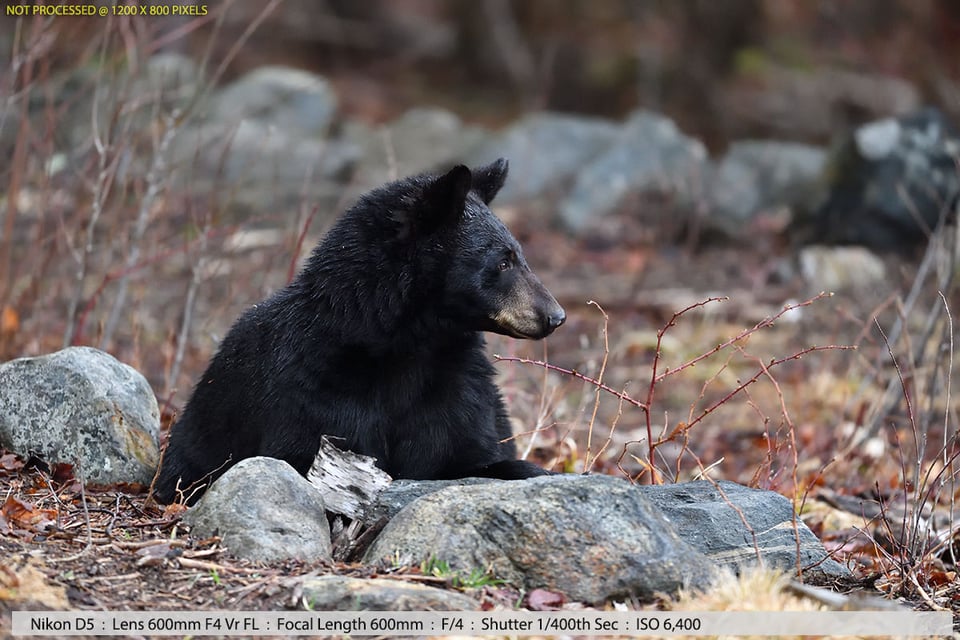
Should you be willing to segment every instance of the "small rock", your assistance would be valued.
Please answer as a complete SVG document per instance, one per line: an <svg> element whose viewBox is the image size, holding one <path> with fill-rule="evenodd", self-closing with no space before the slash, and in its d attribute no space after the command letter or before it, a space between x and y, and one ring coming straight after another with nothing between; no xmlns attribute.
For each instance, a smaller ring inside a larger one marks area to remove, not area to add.
<svg viewBox="0 0 960 640"><path fill-rule="evenodd" d="M506 205L547 196L554 191L566 191L569 183L586 164L605 150L617 139L620 127L612 122L595 118L541 112L529 114L479 148L471 157L469 164L474 165L486 164L500 157L506 157L510 163L510 176L497 198L497 204Z"/></svg>
<svg viewBox="0 0 960 640"><path fill-rule="evenodd" d="M872 161L882 160L894 152L903 134L903 128L898 120L890 118L866 124L855 130L853 134L853 139L857 150L864 159Z"/></svg>
<svg viewBox="0 0 960 640"><path fill-rule="evenodd" d="M158 464L159 411L155 395L144 377L133 368L118 361L108 354L90 347L71 347L48 355L17 359L0 365L0 445L22 456L36 454L49 463L71 463L85 481L103 484L126 482L150 483Z"/></svg>
<svg viewBox="0 0 960 640"><path fill-rule="evenodd" d="M313 610L324 611L421 611L440 610L447 611L462 610L466 611L478 609L478 603L470 598L457 592L397 580L381 579L365 579L328 575L307 579L302 584L302 598Z"/></svg>
<svg viewBox="0 0 960 640"><path fill-rule="evenodd" d="M577 173L572 190L560 205L560 218L571 231L578 232L590 226L591 222L614 211L629 194L645 194L654 193L667 195L680 209L692 209L701 198L702 186L707 157L706 149L702 143L681 133L673 122L665 117L648 111L639 111L629 118L618 133L615 143L594 158Z"/></svg>
<svg viewBox="0 0 960 640"><path fill-rule="evenodd" d="M594 602L633 595L648 598L659 592L676 592L680 587L704 587L713 577L713 565L699 552L680 539L662 514L629 482L609 476L544 476L520 482L494 482L468 486L451 486L413 501L393 518L369 548L364 559L369 563L398 557L414 564L434 556L456 571L490 570L494 576L526 589L543 588L559 590L575 600Z"/></svg>
<svg viewBox="0 0 960 640"><path fill-rule="evenodd" d="M801 249L798 256L801 275L812 290L833 292L845 290L861 289L883 284L887 282L885 265L881 258L864 247L831 247L814 245Z"/></svg>
<svg viewBox="0 0 960 640"><path fill-rule="evenodd" d="M311 561L331 558L330 531L322 498L318 490L284 461L266 457L252 457L238 462L213 483L194 507L188 510L182 521L192 526L191 534L195 536L206 536L218 533L231 553L242 558L261 561L273 561L293 558Z"/></svg>

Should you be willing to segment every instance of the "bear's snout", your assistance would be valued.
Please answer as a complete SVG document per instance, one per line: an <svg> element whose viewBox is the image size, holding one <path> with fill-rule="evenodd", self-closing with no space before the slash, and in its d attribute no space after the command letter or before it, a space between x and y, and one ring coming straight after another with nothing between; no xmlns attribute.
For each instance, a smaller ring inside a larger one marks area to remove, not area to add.
<svg viewBox="0 0 960 640"><path fill-rule="evenodd" d="M540 310L539 325L540 323L540 331L535 335L529 336L535 339L540 339L549 336L553 331L564 323L566 319L566 315L564 310L548 291L544 287L543 292L549 298L549 302Z"/></svg>
<svg viewBox="0 0 960 640"><path fill-rule="evenodd" d="M565 311L554 297L536 276L531 271L527 283L531 290L531 294L529 298L531 310L537 318L540 329L529 337L536 339L545 338L566 321Z"/></svg>
<svg viewBox="0 0 960 640"><path fill-rule="evenodd" d="M566 314L562 307L557 303L555 303L555 307L548 311L546 319L547 327L547 334L551 333L565 322L566 318Z"/></svg>
<svg viewBox="0 0 960 640"><path fill-rule="evenodd" d="M493 318L497 332L517 338L538 340L548 336L567 319L562 307L533 273L529 271L524 278L516 283Z"/></svg>

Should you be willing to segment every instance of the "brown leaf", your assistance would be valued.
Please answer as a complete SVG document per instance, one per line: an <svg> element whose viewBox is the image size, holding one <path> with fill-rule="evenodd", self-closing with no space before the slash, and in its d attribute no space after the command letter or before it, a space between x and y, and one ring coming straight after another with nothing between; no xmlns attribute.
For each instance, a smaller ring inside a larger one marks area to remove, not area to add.
<svg viewBox="0 0 960 640"><path fill-rule="evenodd" d="M161 544L153 545L139 549L136 553L139 557L136 562L136 566L159 566L163 564L165 560L171 553L172 547L169 541Z"/></svg>
<svg viewBox="0 0 960 640"><path fill-rule="evenodd" d="M531 591L527 597L527 605L531 610L542 611L558 610L566 601L565 596L561 593L538 588Z"/></svg>
<svg viewBox="0 0 960 640"><path fill-rule="evenodd" d="M53 480L59 484L62 484L74 478L74 474L73 465L68 463L57 463L51 465L50 473Z"/></svg>
<svg viewBox="0 0 960 640"><path fill-rule="evenodd" d="M11 471L18 471L22 469L25 463L15 454L11 453L8 453L0 456L0 469Z"/></svg>
<svg viewBox="0 0 960 640"><path fill-rule="evenodd" d="M940 586L953 583L956 579L956 571L946 571L938 569L934 569L928 572L927 577L930 583L937 586Z"/></svg>
<svg viewBox="0 0 960 640"><path fill-rule="evenodd" d="M4 517L9 524L21 529L37 531L42 531L54 525L56 521L57 511L50 509L36 509L30 504L20 500L13 496L8 496L0 511L0 516Z"/></svg>
<svg viewBox="0 0 960 640"><path fill-rule="evenodd" d="M0 589L11 589L19 586L18 576L11 566L0 563Z"/></svg>
<svg viewBox="0 0 960 640"><path fill-rule="evenodd" d="M187 511L186 505L178 503L172 503L164 506L163 517L168 518L178 517Z"/></svg>
<svg viewBox="0 0 960 640"><path fill-rule="evenodd" d="M20 325L18 313L11 306L4 306L0 312L0 334L13 335L19 330Z"/></svg>

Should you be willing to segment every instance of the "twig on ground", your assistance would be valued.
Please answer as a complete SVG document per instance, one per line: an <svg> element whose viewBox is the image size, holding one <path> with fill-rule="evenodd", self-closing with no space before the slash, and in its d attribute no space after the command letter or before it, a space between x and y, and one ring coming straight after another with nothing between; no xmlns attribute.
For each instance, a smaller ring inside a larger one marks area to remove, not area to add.
<svg viewBox="0 0 960 640"><path fill-rule="evenodd" d="M82 557L92 549L94 545L92 528L85 487L85 480L79 462L75 467L75 472L78 477L80 488L81 501L83 509L85 527L87 534L87 541L84 547L77 553L67 557L47 559L51 563L63 562L70 562Z"/></svg>

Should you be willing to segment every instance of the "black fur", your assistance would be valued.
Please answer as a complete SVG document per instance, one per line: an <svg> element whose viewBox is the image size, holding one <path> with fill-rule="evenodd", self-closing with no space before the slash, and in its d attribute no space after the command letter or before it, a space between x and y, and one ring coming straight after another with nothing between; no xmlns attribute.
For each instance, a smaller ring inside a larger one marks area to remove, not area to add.
<svg viewBox="0 0 960 640"><path fill-rule="evenodd" d="M478 476L517 479L547 473L541 468L516 458L510 425L485 352L482 330L523 338L542 339L565 320L563 310L527 266L518 243L487 207L507 177L505 160L472 171L461 165L440 176L422 175L391 183L366 195L339 220L313 252L303 271L286 287L241 315L225 338L172 431L156 486L156 496L165 503L178 498L177 490L207 484L241 459L261 454L286 460L301 473L306 474L325 434L339 447L377 458L379 466L395 478L432 479Z"/></svg>

